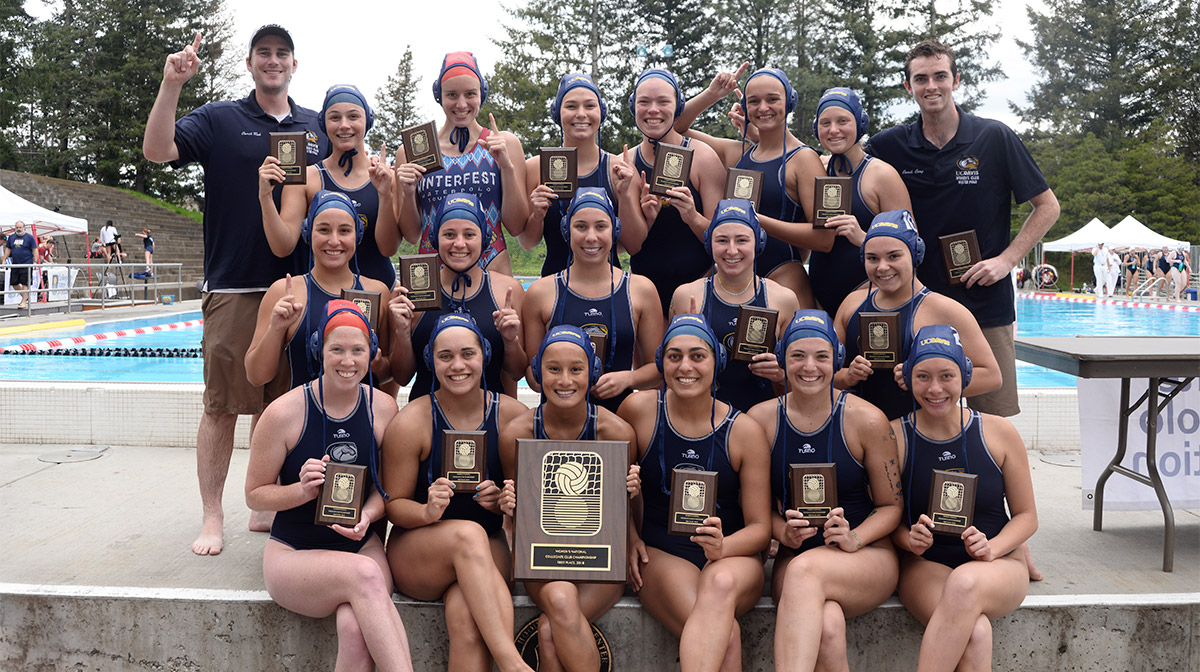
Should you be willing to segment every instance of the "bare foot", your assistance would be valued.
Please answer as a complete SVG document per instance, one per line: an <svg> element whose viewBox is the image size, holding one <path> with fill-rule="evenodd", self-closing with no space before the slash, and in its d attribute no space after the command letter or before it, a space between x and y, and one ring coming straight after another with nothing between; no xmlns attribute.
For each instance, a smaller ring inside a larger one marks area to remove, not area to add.
<svg viewBox="0 0 1200 672"><path fill-rule="evenodd" d="M267 511L253 511L252 509L249 520L249 530L255 532L269 532L271 528L275 514L275 512Z"/></svg>
<svg viewBox="0 0 1200 672"><path fill-rule="evenodd" d="M1027 543L1023 543L1022 545L1025 551L1025 556L1028 573L1031 581L1039 581L1043 580L1044 576L1037 568L1034 563L1031 552Z"/></svg>
<svg viewBox="0 0 1200 672"><path fill-rule="evenodd" d="M203 524L201 533L192 545L192 552L198 555L219 555L223 549L223 519L219 518L211 519L206 517Z"/></svg>

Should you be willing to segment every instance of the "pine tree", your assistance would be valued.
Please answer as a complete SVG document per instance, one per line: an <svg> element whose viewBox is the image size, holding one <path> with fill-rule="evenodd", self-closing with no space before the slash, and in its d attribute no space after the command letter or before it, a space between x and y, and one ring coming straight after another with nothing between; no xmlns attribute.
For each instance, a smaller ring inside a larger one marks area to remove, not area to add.
<svg viewBox="0 0 1200 672"><path fill-rule="evenodd" d="M1004 72L998 64L989 62L987 50L999 39L999 28L989 24L994 10L994 0L923 0L923 2L909 5L908 9L915 26L910 40L912 45L924 39L935 39L949 47L955 53L955 64L961 78L961 84L954 97L956 103L969 112L975 109L984 97L984 84L1002 79Z"/></svg>
<svg viewBox="0 0 1200 672"><path fill-rule="evenodd" d="M380 89L375 102L375 123L368 137L368 147L377 152L381 144L386 142L390 152L400 144L401 130L421 122L417 117L416 95L421 80L413 74L411 45L407 45L394 74L389 76L386 85Z"/></svg>

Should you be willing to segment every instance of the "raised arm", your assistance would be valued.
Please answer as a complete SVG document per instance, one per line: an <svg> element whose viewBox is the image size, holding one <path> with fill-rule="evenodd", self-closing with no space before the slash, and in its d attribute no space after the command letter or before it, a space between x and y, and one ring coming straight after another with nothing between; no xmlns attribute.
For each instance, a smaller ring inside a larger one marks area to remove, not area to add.
<svg viewBox="0 0 1200 672"><path fill-rule="evenodd" d="M487 140L488 150L495 159L501 173L502 200L501 219L505 229L510 235L519 236L522 232L529 214L529 205L527 196L525 162L524 152L519 139L514 134L507 132L500 132L493 115L489 113L491 133Z"/></svg>
<svg viewBox="0 0 1200 672"><path fill-rule="evenodd" d="M197 32L193 42L180 51L168 56L164 68L163 79L146 125L143 141L143 152L146 159L156 163L164 163L179 159L179 152L174 139L174 127L179 97L183 85L198 72L201 63L197 54L201 44L201 34Z"/></svg>

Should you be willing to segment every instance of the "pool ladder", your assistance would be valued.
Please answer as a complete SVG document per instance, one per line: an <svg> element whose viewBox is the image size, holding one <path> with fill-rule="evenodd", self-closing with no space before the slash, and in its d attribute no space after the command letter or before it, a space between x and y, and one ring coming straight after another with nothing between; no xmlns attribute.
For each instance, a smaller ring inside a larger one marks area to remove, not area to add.
<svg viewBox="0 0 1200 672"><path fill-rule="evenodd" d="M1157 297L1160 290L1159 285L1161 284L1162 297L1166 297L1169 292L1169 288L1166 277L1153 277L1146 280L1134 290L1132 296L1143 296L1148 297L1153 296Z"/></svg>

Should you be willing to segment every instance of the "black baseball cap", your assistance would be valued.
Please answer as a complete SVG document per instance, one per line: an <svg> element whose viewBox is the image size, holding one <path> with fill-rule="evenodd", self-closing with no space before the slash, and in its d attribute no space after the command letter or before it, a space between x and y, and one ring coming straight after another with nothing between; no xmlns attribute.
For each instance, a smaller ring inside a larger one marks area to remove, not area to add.
<svg viewBox="0 0 1200 672"><path fill-rule="evenodd" d="M294 43L288 31L278 24L267 24L257 29L253 36L250 45L250 49L253 50L255 45L264 37L271 35L277 36L283 39L290 50L294 51Z"/></svg>

